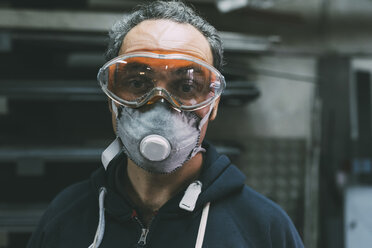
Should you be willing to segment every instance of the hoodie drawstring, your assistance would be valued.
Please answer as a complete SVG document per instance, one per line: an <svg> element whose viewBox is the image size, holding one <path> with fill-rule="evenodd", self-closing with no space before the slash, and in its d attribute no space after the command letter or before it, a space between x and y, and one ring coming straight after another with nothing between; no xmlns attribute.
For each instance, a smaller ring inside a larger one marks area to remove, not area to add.
<svg viewBox="0 0 372 248"><path fill-rule="evenodd" d="M107 191L105 187L101 187L100 189L99 196L99 221L94 239L93 243L87 248L98 248L100 245L102 241L104 235L105 229L105 214L104 201ZM195 248L201 248L203 243L207 222L208 217L209 213L210 203L210 202L206 203L203 209L199 227L196 241Z"/></svg>
<svg viewBox="0 0 372 248"><path fill-rule="evenodd" d="M193 212L195 208L198 198L202 190L202 182L196 180L188 186L181 201L180 200L179 206L180 208L190 212ZM209 202L205 204L202 212L202 216L200 222L195 248L201 248L202 246L205 234L205 231L207 223L208 213L209 215L210 202Z"/></svg>
<svg viewBox="0 0 372 248"><path fill-rule="evenodd" d="M101 187L100 189L99 198L99 221L93 243L87 248L98 248L100 245L102 241L105 229L105 218L104 199L105 195L107 191L105 187Z"/></svg>
<svg viewBox="0 0 372 248"><path fill-rule="evenodd" d="M210 206L210 202L209 202L207 203L206 203L203 209L202 214L202 215L199 227L198 234L196 242L195 248L201 248L202 246L205 234L205 230L206 228L209 211Z"/></svg>

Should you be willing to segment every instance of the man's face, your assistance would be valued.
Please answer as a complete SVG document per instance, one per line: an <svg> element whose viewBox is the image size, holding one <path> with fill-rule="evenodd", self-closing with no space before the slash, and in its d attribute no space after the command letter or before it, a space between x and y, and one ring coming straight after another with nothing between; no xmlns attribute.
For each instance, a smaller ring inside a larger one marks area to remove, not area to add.
<svg viewBox="0 0 372 248"><path fill-rule="evenodd" d="M124 39L118 55L134 52L148 51L184 53L198 58L203 60L213 66L213 56L208 42L201 32L189 24L182 24L167 20L147 20L142 22L129 31ZM208 113L210 105L194 112L202 118ZM209 119L212 120L215 118L217 112L219 99L218 98ZM201 131L201 142L206 134L207 122ZM113 120L114 128L116 119L113 114Z"/></svg>

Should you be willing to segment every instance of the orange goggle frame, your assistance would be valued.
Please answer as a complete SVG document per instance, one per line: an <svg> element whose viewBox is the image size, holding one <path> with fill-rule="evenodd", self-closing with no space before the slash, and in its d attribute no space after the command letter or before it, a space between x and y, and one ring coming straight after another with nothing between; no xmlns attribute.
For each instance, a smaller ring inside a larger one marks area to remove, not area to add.
<svg viewBox="0 0 372 248"><path fill-rule="evenodd" d="M181 54L161 54L149 52L133 52L116 57L105 64L99 71L97 77L99 84L108 97L118 104L134 108L140 107L146 104L151 104L159 99L165 99L175 108L180 110L193 111L204 107L210 104L221 95L226 85L223 75L216 69L202 60L189 55Z"/></svg>

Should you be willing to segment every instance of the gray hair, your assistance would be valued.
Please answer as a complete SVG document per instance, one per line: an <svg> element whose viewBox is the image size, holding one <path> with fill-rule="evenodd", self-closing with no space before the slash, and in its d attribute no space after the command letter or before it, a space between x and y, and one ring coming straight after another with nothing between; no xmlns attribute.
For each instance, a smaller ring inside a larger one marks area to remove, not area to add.
<svg viewBox="0 0 372 248"><path fill-rule="evenodd" d="M216 29L200 16L192 9L180 1L156 1L146 4L140 5L136 11L127 16L125 16L114 24L109 32L108 47L106 53L106 59L109 60L117 56L122 45L123 40L127 33L134 27L143 21L151 19L165 19L180 23L186 23L192 25L202 33L209 43L213 56L213 65L219 70L221 70L223 65L223 48L222 41Z"/></svg>

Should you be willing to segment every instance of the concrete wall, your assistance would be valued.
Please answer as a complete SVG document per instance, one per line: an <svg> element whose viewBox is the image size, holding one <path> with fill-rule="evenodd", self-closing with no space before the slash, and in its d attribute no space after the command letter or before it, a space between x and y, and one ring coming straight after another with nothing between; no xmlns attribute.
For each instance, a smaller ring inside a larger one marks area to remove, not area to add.
<svg viewBox="0 0 372 248"><path fill-rule="evenodd" d="M210 135L213 139L242 140L251 137L280 138L305 138L309 136L310 132L310 116L312 101L314 95L316 75L315 69L316 63L316 59L312 57L270 56L265 56L249 60L249 64L257 73L255 80L257 87L261 90L261 95L259 99L252 103L241 107L220 107L216 122L210 124L209 131Z"/></svg>

